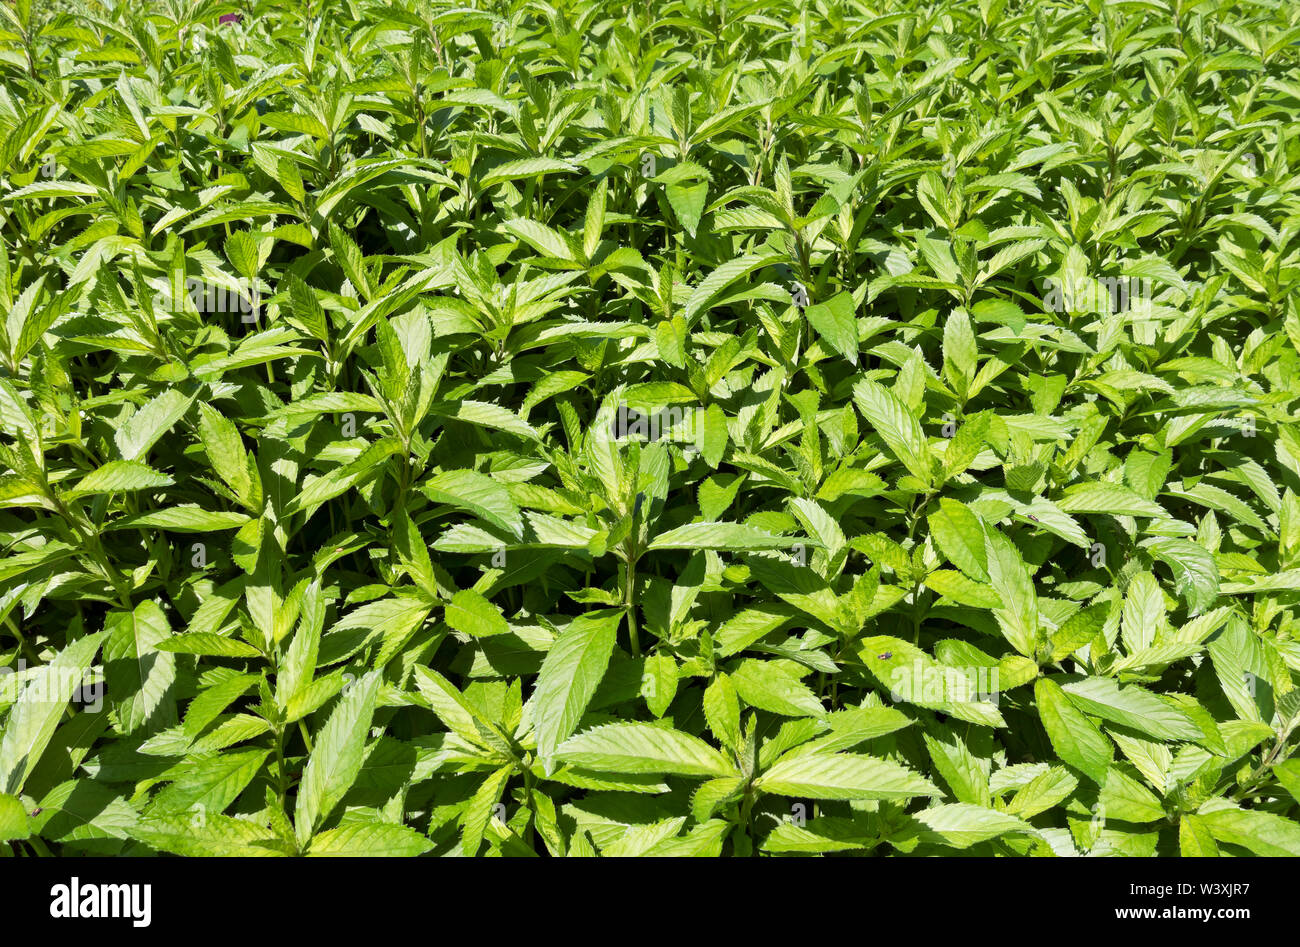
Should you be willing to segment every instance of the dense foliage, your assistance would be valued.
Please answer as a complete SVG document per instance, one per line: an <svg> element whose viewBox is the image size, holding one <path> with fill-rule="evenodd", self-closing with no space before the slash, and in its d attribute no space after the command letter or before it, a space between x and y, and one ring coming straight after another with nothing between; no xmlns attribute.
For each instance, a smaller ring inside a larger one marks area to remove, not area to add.
<svg viewBox="0 0 1300 947"><path fill-rule="evenodd" d="M0 663L0 849L9 853L731 855L795 853L1070 855L1299 855L1300 493L1300 134L1300 7L1277 0L881 0L489 3L477 10L422 0L212 3L7 0L0 8Z"/></svg>

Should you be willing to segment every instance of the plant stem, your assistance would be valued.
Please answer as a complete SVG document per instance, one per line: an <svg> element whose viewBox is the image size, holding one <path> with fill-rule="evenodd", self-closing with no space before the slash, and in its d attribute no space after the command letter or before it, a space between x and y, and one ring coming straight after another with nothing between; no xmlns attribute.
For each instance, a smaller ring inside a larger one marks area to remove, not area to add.
<svg viewBox="0 0 1300 947"><path fill-rule="evenodd" d="M625 570L624 593L624 602L627 612L630 644L634 657L640 657L641 653L636 615L636 609L634 592L636 576L636 559L629 555Z"/></svg>

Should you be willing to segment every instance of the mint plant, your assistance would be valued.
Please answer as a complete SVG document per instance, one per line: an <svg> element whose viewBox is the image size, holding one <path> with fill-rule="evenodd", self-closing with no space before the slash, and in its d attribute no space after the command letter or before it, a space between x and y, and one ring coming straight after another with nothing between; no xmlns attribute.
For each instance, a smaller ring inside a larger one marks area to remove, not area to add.
<svg viewBox="0 0 1300 947"><path fill-rule="evenodd" d="M0 11L0 852L24 855L1233 855L1300 855L1300 304L1300 7L1249 0L750 3L372 0L317 4L15 0Z"/></svg>

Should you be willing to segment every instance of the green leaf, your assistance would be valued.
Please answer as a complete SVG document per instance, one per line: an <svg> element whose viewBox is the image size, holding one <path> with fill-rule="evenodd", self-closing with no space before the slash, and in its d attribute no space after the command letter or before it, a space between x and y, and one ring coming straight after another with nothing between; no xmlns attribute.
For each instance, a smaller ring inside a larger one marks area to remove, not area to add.
<svg viewBox="0 0 1300 947"><path fill-rule="evenodd" d="M144 601L131 612L118 610L110 613L104 625L111 634L103 647L108 690L121 730L130 734L144 727L154 728L174 723L176 718L174 687L177 675L175 657L169 652L160 650L158 646L172 637L172 629L164 612L155 601Z"/></svg>
<svg viewBox="0 0 1300 947"><path fill-rule="evenodd" d="M495 606L480 594L472 590L462 590L455 593L446 606L445 619L451 627L473 638L479 638L509 633L510 627L499 607Z"/></svg>
<svg viewBox="0 0 1300 947"><path fill-rule="evenodd" d="M688 186L677 184L666 186L664 194L682 226L691 237L695 237L699 223L707 202L708 188L707 182Z"/></svg>
<svg viewBox="0 0 1300 947"><path fill-rule="evenodd" d="M159 641L155 646L156 650L173 653L196 654L223 657L262 657L261 652L242 641L206 632L194 632L173 636Z"/></svg>
<svg viewBox="0 0 1300 947"><path fill-rule="evenodd" d="M1099 806L1107 818L1138 824L1162 821L1166 814L1157 797L1138 781L1113 765L1099 796Z"/></svg>
<svg viewBox="0 0 1300 947"><path fill-rule="evenodd" d="M28 823L28 814L22 802L12 794L0 793L0 842L8 842L26 840L30 835L30 829Z"/></svg>
<svg viewBox="0 0 1300 947"><path fill-rule="evenodd" d="M943 371L950 385L961 394L965 395L976 375L978 354L978 347L969 316L964 309L957 309L948 316L944 323L943 346Z"/></svg>
<svg viewBox="0 0 1300 947"><path fill-rule="evenodd" d="M678 682L678 670L677 661L669 654L655 654L647 657L645 661L641 692L646 701L647 707L656 718L661 718L667 710L676 694Z"/></svg>
<svg viewBox="0 0 1300 947"><path fill-rule="evenodd" d="M481 846L483 837L494 811L512 771L512 767L502 767L490 774L479 787L464 810L461 817L462 833L461 852L467 856L474 856Z"/></svg>
<svg viewBox="0 0 1300 947"><path fill-rule="evenodd" d="M1293 821L1268 812L1224 807L1209 812L1204 805L1196 816L1196 823L1204 826L1216 840L1245 848L1257 855L1267 857L1292 857L1300 855L1300 826Z"/></svg>
<svg viewBox="0 0 1300 947"><path fill-rule="evenodd" d="M784 549L803 544L812 544L809 540L796 537L776 536L756 527L737 523L715 522L689 523L658 535L646 546L647 550L671 549L713 549L746 550Z"/></svg>
<svg viewBox="0 0 1300 947"><path fill-rule="evenodd" d="M469 704L459 690L441 674L429 668L417 666L414 670L416 686L433 711L447 728L474 745L482 744L483 735L478 726L480 716Z"/></svg>
<svg viewBox="0 0 1300 947"><path fill-rule="evenodd" d="M560 760L597 772L656 775L669 774L714 777L735 775L734 767L716 750L700 739L672 729L644 723L623 722L603 725L580 733L564 742L558 749L556 755Z"/></svg>
<svg viewBox="0 0 1300 947"><path fill-rule="evenodd" d="M915 477L928 487L932 481L932 461L927 440L917 419L895 395L875 382L865 379L855 386L853 393L855 404L895 457Z"/></svg>
<svg viewBox="0 0 1300 947"><path fill-rule="evenodd" d="M751 254L731 260L712 270L692 291L682 313L688 325L693 324L697 316L717 300L731 284L766 266L784 262L786 256L780 253L763 252Z"/></svg>
<svg viewBox="0 0 1300 947"><path fill-rule="evenodd" d="M182 505L148 512L120 517L108 527L115 530L149 527L171 532L190 533L208 533L240 528L252 521L247 514L230 511L213 511L201 509L195 506Z"/></svg>
<svg viewBox="0 0 1300 947"><path fill-rule="evenodd" d="M378 822L351 822L334 829L326 830L314 836L306 853L310 857L416 857L434 847L431 841L414 830L403 825Z"/></svg>
<svg viewBox="0 0 1300 947"><path fill-rule="evenodd" d="M1000 532L991 528L986 531L986 554L990 584L1002 602L1002 606L993 610L1001 632L1020 654L1032 658L1035 654L1039 633L1039 609L1032 577L1015 544Z"/></svg>
<svg viewBox="0 0 1300 947"><path fill-rule="evenodd" d="M184 395L179 390L169 389L148 402L128 418L115 433L114 440L123 460L132 461L142 457L186 413L193 402L193 397Z"/></svg>
<svg viewBox="0 0 1300 947"><path fill-rule="evenodd" d="M189 857L267 857L288 855L283 842L272 830L246 820L229 816L208 814L199 823L191 813L183 816L153 817L143 819L131 829L131 835L156 850Z"/></svg>
<svg viewBox="0 0 1300 947"><path fill-rule="evenodd" d="M213 469L227 486L247 505L254 506L253 482L247 455L237 428L233 422L206 404L199 403L199 431L204 450Z"/></svg>
<svg viewBox="0 0 1300 947"><path fill-rule="evenodd" d="M69 701L82 685L84 677L108 632L101 632L82 637L65 648L49 663L42 666L23 689L8 715L0 742L0 791L13 795L21 791L29 774L33 771L50 741Z"/></svg>
<svg viewBox="0 0 1300 947"><path fill-rule="evenodd" d="M1027 823L1011 815L985 807L961 803L935 806L921 811L912 816L913 826L912 830L920 840L959 849L964 849L1006 834L1035 834L1035 829Z"/></svg>
<svg viewBox="0 0 1300 947"><path fill-rule="evenodd" d="M1097 481L1073 485L1068 488L1057 502L1057 506L1063 511L1069 513L1085 513L1151 517L1167 517L1167 513L1160 505L1119 484Z"/></svg>
<svg viewBox="0 0 1300 947"><path fill-rule="evenodd" d="M970 578L978 582L985 583L989 581L987 552L984 526L978 518L967 506L945 497L939 500L938 508L928 516L930 534L941 552Z"/></svg>
<svg viewBox="0 0 1300 947"><path fill-rule="evenodd" d="M1189 614L1194 616L1205 611L1214 605L1219 595L1219 571L1212 554L1202 546L1189 540L1172 537L1161 537L1144 541L1141 545L1154 556L1169 566L1175 578L1175 591L1186 600Z"/></svg>
<svg viewBox="0 0 1300 947"><path fill-rule="evenodd" d="M171 477L157 471L145 464L132 461L119 460L109 462L82 478L72 492L77 495L86 495L128 492L168 486L174 482Z"/></svg>
<svg viewBox="0 0 1300 947"><path fill-rule="evenodd" d="M572 164L558 159L535 157L505 163L497 166L481 180L481 186L485 188L491 187L503 182L552 173L565 173L577 170Z"/></svg>
<svg viewBox="0 0 1300 947"><path fill-rule="evenodd" d="M777 761L760 776L755 785L764 792L800 798L821 799L900 799L923 795L939 795L939 790L923 777L899 764L869 756L845 753L795 752Z"/></svg>
<svg viewBox="0 0 1300 947"><path fill-rule="evenodd" d="M1203 736L1201 729L1185 714L1169 703L1138 685L1122 686L1113 678L1095 676L1084 678L1061 678L1057 679L1070 701L1086 714L1098 717L1147 734L1158 740L1199 741Z"/></svg>
<svg viewBox="0 0 1300 947"><path fill-rule="evenodd" d="M168 772L173 781L155 797L150 808L150 815L178 815L189 812L206 814L222 812L235 801L261 769L272 751L264 749L226 752L207 757L188 758Z"/></svg>
<svg viewBox="0 0 1300 947"><path fill-rule="evenodd" d="M1074 706L1059 685L1045 678L1040 678L1035 682L1034 694L1040 717L1052 746L1063 761L1081 772L1100 786L1105 784L1108 767L1113 756L1113 748L1110 742L1086 716Z"/></svg>
<svg viewBox="0 0 1300 947"><path fill-rule="evenodd" d="M1078 780L1064 768L1057 766L1052 766L1045 769L1017 791L1014 797L1007 804L1005 812L1023 819L1031 818L1054 807L1068 798L1078 786Z"/></svg>
<svg viewBox="0 0 1300 947"><path fill-rule="evenodd" d="M703 698L703 710L710 730L716 739L725 746L736 750L741 744L741 712L738 694L729 676L721 672L706 689Z"/></svg>
<svg viewBox="0 0 1300 947"><path fill-rule="evenodd" d="M1050 635L1050 657L1055 660L1063 660L1095 639L1103 630L1112 608L1111 602L1096 602L1075 612Z"/></svg>
<svg viewBox="0 0 1300 947"><path fill-rule="evenodd" d="M741 662L730 674L731 681L741 699L748 705L784 716L820 716L826 713L822 703L810 689L782 664L770 661L747 660Z"/></svg>
<svg viewBox="0 0 1300 947"><path fill-rule="evenodd" d="M716 470L725 455L729 437L726 417L721 407L715 403L708 406L703 415L699 437L699 446L705 462Z"/></svg>
<svg viewBox="0 0 1300 947"><path fill-rule="evenodd" d="M611 610L578 617L556 638L544 660L530 702L534 724L539 758L548 762L555 756L557 748L573 734L607 669L614 649L617 631L622 619L621 611Z"/></svg>
<svg viewBox="0 0 1300 947"><path fill-rule="evenodd" d="M492 524L505 530L517 539L523 536L523 522L519 511L504 485L481 474L466 469L441 473L420 486L423 493L436 503L445 503L468 511Z"/></svg>
<svg viewBox="0 0 1300 947"><path fill-rule="evenodd" d="M366 740L375 708L380 681L380 671L371 671L353 683L336 704L324 726L316 736L299 787L294 817L295 829L299 845L305 847L315 831L352 786L361 768Z"/></svg>
<svg viewBox="0 0 1300 947"><path fill-rule="evenodd" d="M858 360L858 335L854 301L850 292L840 292L825 302L811 306L804 312L809 323L829 346L856 367Z"/></svg>
<svg viewBox="0 0 1300 947"><path fill-rule="evenodd" d="M1217 857L1221 854L1207 825L1197 816L1187 812L1179 820L1179 839L1180 853L1182 857Z"/></svg>

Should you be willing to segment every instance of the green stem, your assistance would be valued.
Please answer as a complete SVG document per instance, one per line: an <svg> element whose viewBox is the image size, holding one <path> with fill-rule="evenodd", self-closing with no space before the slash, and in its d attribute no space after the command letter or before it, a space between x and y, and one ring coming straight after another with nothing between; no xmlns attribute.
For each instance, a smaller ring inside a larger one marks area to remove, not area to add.
<svg viewBox="0 0 1300 947"><path fill-rule="evenodd" d="M921 610L920 595L922 586L922 582L918 580L913 586L912 597L913 645L919 645L919 636L921 624Z"/></svg>
<svg viewBox="0 0 1300 947"><path fill-rule="evenodd" d="M636 609L634 593L636 574L636 559L629 555L625 570L624 595L624 602L627 612L630 643L634 657L640 657L641 653L636 616Z"/></svg>
<svg viewBox="0 0 1300 947"><path fill-rule="evenodd" d="M1252 795L1273 767L1286 744L1291 733L1287 732L1280 735L1270 753L1262 760L1260 764L1250 775L1241 788L1234 793L1232 798L1236 801L1240 801Z"/></svg>
<svg viewBox="0 0 1300 947"><path fill-rule="evenodd" d="M741 822L745 833L750 843L750 857L758 857L758 847L754 841L752 827L752 812L757 796L751 792L746 792L741 811Z"/></svg>
<svg viewBox="0 0 1300 947"><path fill-rule="evenodd" d="M13 620L11 616L6 616L4 622L19 643L21 648L34 665L39 666L44 663L38 654L30 643L21 632Z"/></svg>
<svg viewBox="0 0 1300 947"><path fill-rule="evenodd" d="M282 812L285 811L288 783L285 759L283 750L284 736L283 730L278 724L275 730L275 752L277 763L277 795Z"/></svg>

